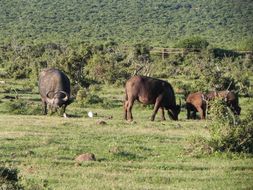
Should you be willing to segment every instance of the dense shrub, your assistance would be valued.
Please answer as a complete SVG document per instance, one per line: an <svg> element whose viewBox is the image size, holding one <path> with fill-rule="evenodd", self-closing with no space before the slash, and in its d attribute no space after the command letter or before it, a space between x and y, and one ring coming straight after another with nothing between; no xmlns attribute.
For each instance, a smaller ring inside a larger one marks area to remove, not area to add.
<svg viewBox="0 0 253 190"><path fill-rule="evenodd" d="M12 169L4 167L0 167L0 189L9 190L22 190L24 189L20 184L18 181L19 180L18 175L18 170L16 169Z"/></svg>
<svg viewBox="0 0 253 190"><path fill-rule="evenodd" d="M99 95L92 94L88 94L86 98L85 99L85 103L88 104L96 104L103 103L103 99L98 96Z"/></svg>
<svg viewBox="0 0 253 190"><path fill-rule="evenodd" d="M211 112L211 117L213 121L210 126L210 130L211 138L210 142L215 150L220 151L242 152L249 153L253 153L253 123L252 121L253 111L249 112L245 120L239 120L225 104L219 100L215 100L211 105L210 114Z"/></svg>
<svg viewBox="0 0 253 190"><path fill-rule="evenodd" d="M87 96L87 90L85 89L82 89L78 90L76 97L77 102L82 102Z"/></svg>
<svg viewBox="0 0 253 190"><path fill-rule="evenodd" d="M175 47L182 48L191 48L202 49L206 48L209 44L207 40L201 38L196 36L192 36L194 37L190 37L182 40L178 42L179 43L175 45Z"/></svg>
<svg viewBox="0 0 253 190"><path fill-rule="evenodd" d="M220 100L216 100L211 103L210 116L212 121L209 127L210 134L210 138L208 139L199 136L191 137L188 141L188 145L187 149L188 153L195 155L208 154L215 152L230 152L249 153L253 154L253 123L252 119L253 115L253 111L249 112L245 119L241 120L233 115L232 111L227 107L225 103Z"/></svg>

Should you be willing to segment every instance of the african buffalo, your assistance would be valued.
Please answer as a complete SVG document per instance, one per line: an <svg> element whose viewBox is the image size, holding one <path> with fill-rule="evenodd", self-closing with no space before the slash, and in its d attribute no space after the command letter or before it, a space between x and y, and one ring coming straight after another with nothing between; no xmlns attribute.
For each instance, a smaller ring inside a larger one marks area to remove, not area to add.
<svg viewBox="0 0 253 190"><path fill-rule="evenodd" d="M233 112L234 114L239 115L240 115L241 109L239 105L239 101L238 97L233 91L225 90L223 91L213 91L208 93L207 95L207 99L210 100L214 100L216 98L221 98L226 102L227 106L229 106Z"/></svg>
<svg viewBox="0 0 253 190"><path fill-rule="evenodd" d="M196 119L196 112L199 112L200 116L201 119L205 119L206 115L206 107L207 103L206 101L206 97L203 93L199 92L195 92L197 93L192 93L187 96L186 100L187 118L188 119L192 118L191 117L191 112L193 112L193 119Z"/></svg>
<svg viewBox="0 0 253 190"><path fill-rule="evenodd" d="M63 116L66 117L66 115L65 110L67 105L70 104L70 82L68 77L61 71L57 69L51 68L47 69L45 69L40 73L39 78L39 90L44 108L44 114L47 114L47 105L55 110L60 107L63 107Z"/></svg>
<svg viewBox="0 0 253 190"><path fill-rule="evenodd" d="M200 114L201 119L205 119L206 115L206 111L208 102L213 100L217 98L222 98L231 109L236 115L240 115L241 107L240 109L238 97L234 92L226 90L223 91L212 91L206 94L199 92L189 94L186 99L187 119L190 119L191 117L191 112L193 112L193 118L196 119L196 112L199 112Z"/></svg>
<svg viewBox="0 0 253 190"><path fill-rule="evenodd" d="M126 82L125 89L125 101L124 105L125 117L126 120L133 120L132 112L131 111L135 100L136 100L146 105L150 104L154 104L154 109L153 113L151 117L151 121L154 121L155 117L156 114L159 108L161 109L162 113L162 119L165 120L164 112L164 108L169 111L168 112L169 116L174 120L178 120L178 115L180 112L181 105L176 105L176 100L173 88L172 87L168 82L161 80L149 77L143 76L134 76Z"/></svg>

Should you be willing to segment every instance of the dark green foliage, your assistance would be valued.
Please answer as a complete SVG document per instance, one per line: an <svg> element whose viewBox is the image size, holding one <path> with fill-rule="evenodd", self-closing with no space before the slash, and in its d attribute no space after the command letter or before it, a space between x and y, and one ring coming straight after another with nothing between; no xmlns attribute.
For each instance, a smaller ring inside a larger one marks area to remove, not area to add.
<svg viewBox="0 0 253 190"><path fill-rule="evenodd" d="M212 51L212 52L214 56L214 57L218 58L231 57L236 57L240 56L240 53L236 52L237 51L230 50L219 48L214 48Z"/></svg>
<svg viewBox="0 0 253 190"><path fill-rule="evenodd" d="M175 45L175 47L182 48L187 48L202 49L207 48L208 44L209 45L208 41L199 37L189 37L191 38L187 38L179 41L178 44Z"/></svg>
<svg viewBox="0 0 253 190"><path fill-rule="evenodd" d="M89 94L85 99L85 103L90 104L96 104L103 103L103 99L101 98L97 95L93 94Z"/></svg>
<svg viewBox="0 0 253 190"><path fill-rule="evenodd" d="M30 46L15 44L6 44L1 50L2 59L5 63L2 68L8 74L4 75L10 78L31 78L30 84L25 86L37 86L38 74L43 68L50 67L54 67L58 68L67 74L71 80L72 94L75 96L78 90L81 88L87 87L92 84L115 84L119 86L123 85L127 79L136 74L152 76L160 78L169 78L179 76L177 75L186 76L195 83L189 84L180 84L184 86L187 85L188 91L199 91L222 90L226 89L239 91L243 95L249 96L251 94L250 89L250 84L249 75L253 72L252 61L252 56L224 57L216 58L214 49L205 49L198 53L190 53L183 55L179 54L171 55L165 59L161 60L161 58L150 54L150 47L145 44L137 44L126 49L121 47L116 43L112 41L98 45L94 45L83 43L68 45L49 43Z"/></svg>
<svg viewBox="0 0 253 190"><path fill-rule="evenodd" d="M64 43L69 42L81 41L104 42L113 39L120 43L133 44L140 42L148 43L154 46L168 46L172 47L181 37L195 36L197 35L208 39L211 44L219 45L219 47L226 47L237 48L237 44L246 39L252 37L253 25L252 15L253 5L252 0L238 1L233 1L229 0L219 1L173 0L169 1L159 0L155 1L151 0L141 1L125 0L111 1L91 0L87 1L69 0L62 1L58 0L53 1L47 0L42 1L36 0L32 1L4 0L0 2L0 18L1 22L0 33L0 41L4 42L13 40L35 42L55 41Z"/></svg>
<svg viewBox="0 0 253 190"><path fill-rule="evenodd" d="M226 105L222 100L217 99L209 103L211 107L209 117L213 120L209 127L210 135L210 139L205 138L198 136L193 137L188 140L187 152L195 156L199 156L203 154L210 154L216 152L230 152L237 153L235 152L244 153L253 153L253 124L252 119L253 113L252 111L248 113L245 119L241 120L236 116L233 113Z"/></svg>
<svg viewBox="0 0 253 190"><path fill-rule="evenodd" d="M210 127L210 131L211 137L210 143L215 151L221 151L242 152L249 153L253 153L253 130L252 119L253 111L249 112L245 119L241 121L236 117L228 107L226 107L224 103L220 100L216 100L211 103L211 109L210 111L213 122Z"/></svg>
<svg viewBox="0 0 253 190"><path fill-rule="evenodd" d="M18 173L17 169L12 169L4 167L0 167L0 189L9 190L22 190L24 189L20 184L18 181Z"/></svg>
<svg viewBox="0 0 253 190"><path fill-rule="evenodd" d="M128 72L132 74L130 75L143 75L147 76L152 75L152 74L154 71L154 65L151 58L150 51L151 48L148 45L144 44L135 44L130 50L128 53L126 66L128 65L129 67Z"/></svg>

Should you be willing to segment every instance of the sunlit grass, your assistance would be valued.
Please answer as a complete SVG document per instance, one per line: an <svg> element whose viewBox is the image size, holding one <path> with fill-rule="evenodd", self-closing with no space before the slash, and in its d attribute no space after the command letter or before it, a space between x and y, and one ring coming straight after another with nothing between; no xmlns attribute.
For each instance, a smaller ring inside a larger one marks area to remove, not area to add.
<svg viewBox="0 0 253 190"><path fill-rule="evenodd" d="M150 118L153 109L136 104L133 109L134 122L126 122L123 118L123 108L119 105L109 109L105 109L100 106L79 106L76 102L67 107L67 112L70 117L66 119L55 114L51 116L35 115L19 115L4 113L4 107L1 107L0 122L0 165L6 167L17 168L21 177L20 182L28 189L109 189L233 189L250 189L253 185L252 180L253 176L252 157L248 156L232 154L217 154L209 156L192 157L186 153L184 149L187 138L193 135L209 136L208 127L211 121L186 120L185 110L180 114L179 121L172 121L166 116L167 121L161 121L159 112L155 121L151 123ZM96 157L96 161L85 162L80 165L75 163L75 157L83 153L93 153ZM99 96L110 98L109 94L113 92L116 100L120 101L123 96L121 88L111 90L107 88L100 92ZM249 107L247 100L242 99L242 110ZM87 116L88 110L96 113L92 119ZM106 121L104 125L98 124L101 120ZM38 95L32 95L29 97L38 97Z"/></svg>

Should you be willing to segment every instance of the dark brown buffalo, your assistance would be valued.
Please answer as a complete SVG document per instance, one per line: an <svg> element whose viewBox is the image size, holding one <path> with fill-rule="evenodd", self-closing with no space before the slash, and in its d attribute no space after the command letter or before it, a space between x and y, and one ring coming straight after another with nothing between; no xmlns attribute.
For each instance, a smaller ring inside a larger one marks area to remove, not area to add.
<svg viewBox="0 0 253 190"><path fill-rule="evenodd" d="M169 111L168 112L169 116L174 120L178 120L178 115L180 112L180 105L176 105L176 100L173 88L172 87L168 82L161 80L149 77L141 76L134 76L126 82L125 89L125 101L124 105L125 117L126 120L132 120L133 118L131 110L135 100L136 100L146 105L149 104L154 104L154 109L153 113L151 117L151 121L154 121L156 113L160 107L162 114L162 119L165 120L164 112L164 108Z"/></svg>
<svg viewBox="0 0 253 190"><path fill-rule="evenodd" d="M206 115L206 107L207 103L206 100L206 96L201 92L195 92L197 93L192 93L187 96L186 100L187 118L188 119L192 118L195 119L196 119L196 112L199 112L200 116L201 119L205 119Z"/></svg>
<svg viewBox="0 0 253 190"><path fill-rule="evenodd" d="M210 100L214 100L216 98L222 98L236 115L240 115L241 109L239 105L239 101L238 97L233 91L225 90L223 91L213 91L208 93L207 95L207 99Z"/></svg>
<svg viewBox="0 0 253 190"><path fill-rule="evenodd" d="M66 106L70 103L70 82L67 76L61 71L57 69L51 68L50 69L46 69L41 72L39 76L39 90L44 108L44 114L47 114L47 105L55 110L60 107L63 107L63 116L66 117L65 110Z"/></svg>

